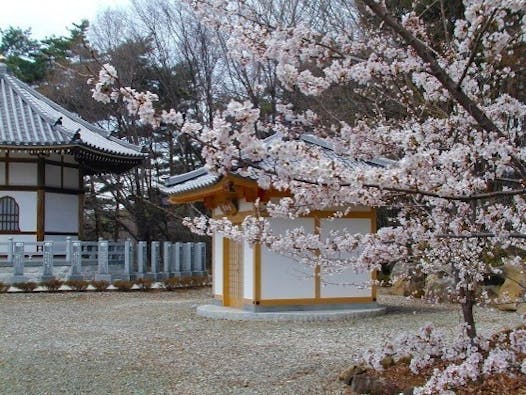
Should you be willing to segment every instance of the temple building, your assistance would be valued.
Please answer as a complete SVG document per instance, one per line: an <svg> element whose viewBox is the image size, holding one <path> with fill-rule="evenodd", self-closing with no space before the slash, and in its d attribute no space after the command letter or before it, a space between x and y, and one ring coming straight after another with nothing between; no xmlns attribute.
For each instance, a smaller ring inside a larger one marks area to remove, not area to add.
<svg viewBox="0 0 526 395"><path fill-rule="evenodd" d="M20 242L33 242L46 240L61 241L67 237L82 238L84 189L83 179L85 175L124 172L141 163L145 156L138 147L111 136L109 132L87 122L48 99L12 75L0 58L0 243L11 237Z"/></svg>
<svg viewBox="0 0 526 395"><path fill-rule="evenodd" d="M213 236L212 259L213 287L214 297L219 305L255 312L306 310L322 310L376 308L376 288L371 280L376 274L368 272L357 273L350 269L334 274L323 273L318 266L304 265L286 256L278 254L261 245L250 246L247 242L236 242L217 233ZM172 204L179 204L202 201L215 218L227 217L234 223L241 223L247 215L256 215L255 202L265 203L283 197L283 192L261 189L256 181L233 174L221 175L211 173L204 167L166 180L164 190ZM332 230L345 230L352 233L370 233L376 231L376 213L374 208L356 206L342 218L333 218L334 210L312 212L307 216L295 219L281 218L269 218L271 230L276 234L283 234L289 229L303 227L306 232L318 233L322 238ZM319 146L328 156L334 157L334 151L323 141L311 136L304 136L303 141ZM383 166L382 160L359 164L367 166Z"/></svg>

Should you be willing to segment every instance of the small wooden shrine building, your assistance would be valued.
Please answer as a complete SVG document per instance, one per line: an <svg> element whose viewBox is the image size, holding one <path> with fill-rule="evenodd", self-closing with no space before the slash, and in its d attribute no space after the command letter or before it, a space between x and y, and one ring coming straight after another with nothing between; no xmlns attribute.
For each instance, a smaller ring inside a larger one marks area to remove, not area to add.
<svg viewBox="0 0 526 395"><path fill-rule="evenodd" d="M357 273L349 269L326 277L317 267L304 265L290 258L273 252L261 245L250 246L247 242L239 243L216 233L213 237L212 258L213 289L214 297L219 304L256 312L302 310L345 309L376 307L376 287L371 285L370 280L374 277L374 273ZM258 187L256 181L231 174L223 176L210 173L203 167L190 172L169 178L165 183L164 192L168 194L170 203L179 204L197 201L202 201L212 212L215 218L227 217L235 223L241 223L245 217L256 213L254 203L258 198L264 203L283 195L271 190L264 190ZM374 208L366 207L356 207L343 218L330 218L334 211L318 211L297 219L269 218L271 230L278 234L283 234L288 229L302 227L308 232L318 232L322 236L333 230L346 230L352 233L368 233L376 231L376 213ZM324 143L309 136L308 141L313 144ZM365 286L347 286L343 284L365 284Z"/></svg>
<svg viewBox="0 0 526 395"><path fill-rule="evenodd" d="M13 76L0 58L0 243L11 237L20 242L31 242L47 240L61 241L68 237L81 238L83 226L84 175L103 173L118 173L128 170L143 161L145 156L138 147L113 137L108 132L87 122L48 99Z"/></svg>

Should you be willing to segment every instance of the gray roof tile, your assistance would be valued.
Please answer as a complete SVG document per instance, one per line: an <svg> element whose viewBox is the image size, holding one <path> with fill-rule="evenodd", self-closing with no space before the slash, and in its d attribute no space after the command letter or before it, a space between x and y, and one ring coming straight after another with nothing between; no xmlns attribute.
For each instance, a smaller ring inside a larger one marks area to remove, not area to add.
<svg viewBox="0 0 526 395"><path fill-rule="evenodd" d="M10 74L5 64L0 63L0 146L31 147L53 147L67 145L73 145L87 148L98 152L130 159L135 158L139 159L145 156L138 147L110 136L110 133L89 123L50 100ZM80 140L73 140L77 131L80 135Z"/></svg>
<svg viewBox="0 0 526 395"><path fill-rule="evenodd" d="M168 194L179 194L207 187L215 184L223 177L209 172L204 166L195 170L183 174L170 177L165 181L164 186L160 186L161 192Z"/></svg>

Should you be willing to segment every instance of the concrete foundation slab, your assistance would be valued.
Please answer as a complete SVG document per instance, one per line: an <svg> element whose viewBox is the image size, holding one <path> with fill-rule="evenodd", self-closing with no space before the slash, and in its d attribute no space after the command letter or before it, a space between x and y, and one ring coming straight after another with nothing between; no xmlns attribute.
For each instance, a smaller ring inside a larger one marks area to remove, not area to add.
<svg viewBox="0 0 526 395"><path fill-rule="evenodd" d="M248 320L261 321L265 320L274 321L327 321L344 320L375 316L384 314L386 311L386 307L378 306L367 308L340 309L328 310L296 311L255 312L210 304L197 307L197 314L207 318L233 320Z"/></svg>

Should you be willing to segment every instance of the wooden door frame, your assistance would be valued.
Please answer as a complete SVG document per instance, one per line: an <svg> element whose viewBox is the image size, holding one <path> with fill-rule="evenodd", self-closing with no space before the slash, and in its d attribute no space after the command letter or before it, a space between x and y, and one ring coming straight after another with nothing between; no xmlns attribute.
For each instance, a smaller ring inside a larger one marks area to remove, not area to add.
<svg viewBox="0 0 526 395"><path fill-rule="evenodd" d="M239 263L240 271L240 282L241 286L239 298L236 304L232 305L230 281L230 261L232 258L230 254L230 250L231 244L236 242L229 239L223 236L223 305L230 307L241 307L243 303L243 292L244 288L243 279L244 264L243 253L241 255ZM241 242L240 246L242 252L244 247L244 242Z"/></svg>

